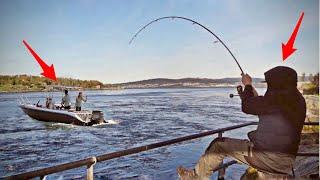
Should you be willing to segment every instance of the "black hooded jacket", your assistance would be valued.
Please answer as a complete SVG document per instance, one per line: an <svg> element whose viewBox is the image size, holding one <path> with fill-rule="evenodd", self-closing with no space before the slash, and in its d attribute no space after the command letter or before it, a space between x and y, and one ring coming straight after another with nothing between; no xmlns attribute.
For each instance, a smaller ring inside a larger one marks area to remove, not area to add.
<svg viewBox="0 0 320 180"><path fill-rule="evenodd" d="M244 91L241 95L242 103L242 111L248 114L258 115L259 119L258 129L248 134L249 138L254 144L255 149L265 151L277 152L296 155L299 146L301 133L306 115L306 104L303 97L297 88L297 73L292 69L287 67L279 66L266 72L265 77L268 87L264 96L258 96L254 97L252 86L248 85L245 87Z"/></svg>

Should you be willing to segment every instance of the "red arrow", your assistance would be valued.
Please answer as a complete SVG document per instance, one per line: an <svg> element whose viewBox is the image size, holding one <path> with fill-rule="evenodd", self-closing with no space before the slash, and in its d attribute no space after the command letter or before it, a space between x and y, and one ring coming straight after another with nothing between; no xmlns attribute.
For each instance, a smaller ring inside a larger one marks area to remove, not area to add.
<svg viewBox="0 0 320 180"><path fill-rule="evenodd" d="M24 44L33 56L41 67L43 71L44 72L40 74L44 76L45 77L46 77L55 81L57 80L55 73L54 67L53 64L50 66L47 65L35 52L24 39L23 42Z"/></svg>
<svg viewBox="0 0 320 180"><path fill-rule="evenodd" d="M282 57L284 62L292 53L294 53L296 50L298 50L293 47L298 31L304 15L304 13L303 11L299 19L297 24L296 25L294 30L291 35L289 40L288 40L287 44L282 43Z"/></svg>

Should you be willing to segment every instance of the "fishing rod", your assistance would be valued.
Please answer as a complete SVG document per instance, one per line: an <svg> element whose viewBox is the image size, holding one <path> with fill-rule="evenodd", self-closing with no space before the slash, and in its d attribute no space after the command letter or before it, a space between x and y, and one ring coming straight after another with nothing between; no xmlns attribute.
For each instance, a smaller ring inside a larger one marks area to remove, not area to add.
<svg viewBox="0 0 320 180"><path fill-rule="evenodd" d="M192 22L192 23L197 25L203 28L211 34L227 49L229 53L233 58L240 70L243 75L244 73L244 72L242 68L237 60L231 51L221 39L214 33L209 29L203 25L194 20L187 18L179 16L164 16L166 17L161 17L153 20L149 22L149 23L145 25L136 32L129 42L129 44L131 44L135 38L136 38L138 34L148 27L150 25L161 20L168 19L180 19Z"/></svg>

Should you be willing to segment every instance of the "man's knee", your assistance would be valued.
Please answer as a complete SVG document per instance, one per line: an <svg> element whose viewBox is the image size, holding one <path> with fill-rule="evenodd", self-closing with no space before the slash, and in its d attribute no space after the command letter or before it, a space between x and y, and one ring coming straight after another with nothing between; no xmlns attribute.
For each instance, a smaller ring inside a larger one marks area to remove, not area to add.
<svg viewBox="0 0 320 180"><path fill-rule="evenodd" d="M226 142L226 140L229 138L224 137L220 138L222 137L218 138L215 138L210 144L207 148L206 151L206 153L214 152L217 153L221 153L225 152L224 148L223 147Z"/></svg>

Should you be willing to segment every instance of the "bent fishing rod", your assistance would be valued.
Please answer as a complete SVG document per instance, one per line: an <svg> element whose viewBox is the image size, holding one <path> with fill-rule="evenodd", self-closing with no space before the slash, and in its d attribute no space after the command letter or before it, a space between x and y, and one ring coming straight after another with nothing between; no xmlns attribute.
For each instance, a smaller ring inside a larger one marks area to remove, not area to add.
<svg viewBox="0 0 320 180"><path fill-rule="evenodd" d="M129 42L130 45L136 37L145 29L152 24L161 20L168 19L180 19L188 21L201 27L211 34L212 35L227 49L229 53L233 58L240 70L243 75L244 73L244 72L239 63L231 51L221 39L214 33L209 29L203 25L194 20L187 18L179 16L164 16L166 17L161 17L153 20L149 22L149 23L145 25L136 32Z"/></svg>

